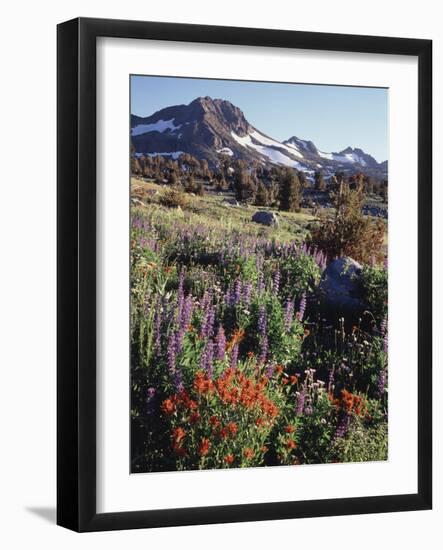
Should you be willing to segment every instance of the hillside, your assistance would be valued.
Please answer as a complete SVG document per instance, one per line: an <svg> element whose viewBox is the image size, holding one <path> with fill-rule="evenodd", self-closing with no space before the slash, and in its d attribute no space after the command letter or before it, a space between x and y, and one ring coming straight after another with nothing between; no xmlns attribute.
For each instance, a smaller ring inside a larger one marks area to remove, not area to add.
<svg viewBox="0 0 443 550"><path fill-rule="evenodd" d="M282 142L272 138L252 125L246 118L242 110L228 101L206 97L199 97L187 105L177 105L164 108L145 118L131 114L131 140L136 155L164 156L176 159L186 152L201 160L206 159L211 167L218 166L223 156L244 160L250 164L273 164L291 167L305 172L312 177L315 171L321 171L326 178L338 171L352 174L364 171L366 175L383 178L387 177L387 160L380 164L370 155L359 148L348 147L339 152L324 152L319 150L313 142L293 136Z"/></svg>

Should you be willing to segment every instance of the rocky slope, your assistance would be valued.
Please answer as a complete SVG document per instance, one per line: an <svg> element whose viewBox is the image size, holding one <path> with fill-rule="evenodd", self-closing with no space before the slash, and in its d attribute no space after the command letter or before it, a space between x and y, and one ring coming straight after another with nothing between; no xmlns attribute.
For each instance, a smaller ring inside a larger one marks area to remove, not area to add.
<svg viewBox="0 0 443 550"><path fill-rule="evenodd" d="M311 174L320 169L326 177L338 171L361 172L379 177L387 177L387 161L379 163L371 156L360 149L348 147L342 151L330 153L320 152L312 141L303 140L295 136L281 142L268 136L250 124L240 109L228 101L206 97L198 97L188 105L178 105L165 108L145 118L131 114L131 138L136 154L162 155L177 158L184 153L189 153L201 159L207 159L211 166L216 166L223 155L243 159L250 163L255 162L266 164L272 163L292 167Z"/></svg>

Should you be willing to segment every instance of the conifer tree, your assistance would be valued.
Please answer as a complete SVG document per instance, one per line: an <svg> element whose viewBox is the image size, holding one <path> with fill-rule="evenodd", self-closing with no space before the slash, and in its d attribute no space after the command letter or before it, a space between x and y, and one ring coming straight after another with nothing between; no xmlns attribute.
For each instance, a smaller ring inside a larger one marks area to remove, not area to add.
<svg viewBox="0 0 443 550"><path fill-rule="evenodd" d="M280 209L285 211L296 212L300 211L301 193L301 185L297 174L291 169L288 168L282 171L279 184L280 190L279 196L280 202Z"/></svg>
<svg viewBox="0 0 443 550"><path fill-rule="evenodd" d="M257 191L255 199L255 204L259 206L267 206L269 201L268 191L266 187L262 181L260 181L258 185Z"/></svg>

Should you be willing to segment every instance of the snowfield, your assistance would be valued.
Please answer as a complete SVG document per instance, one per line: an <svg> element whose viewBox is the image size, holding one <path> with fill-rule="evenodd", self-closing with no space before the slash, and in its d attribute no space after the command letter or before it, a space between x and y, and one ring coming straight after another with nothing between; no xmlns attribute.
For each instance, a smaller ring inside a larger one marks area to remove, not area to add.
<svg viewBox="0 0 443 550"><path fill-rule="evenodd" d="M280 151L274 148L275 147L282 149L286 149L291 154L296 153L291 148L286 147L280 143L264 136L255 131L243 137L239 136L233 132L231 132L232 137L242 146L252 148L275 163L299 169L304 169L303 165L294 159L290 158ZM253 142L252 138L264 144L262 145Z"/></svg>
<svg viewBox="0 0 443 550"><path fill-rule="evenodd" d="M180 128L182 125L174 126L174 119L165 121L161 120L151 124L141 124L134 127L131 132L132 136L142 135L143 134L156 131L162 133L167 130L174 131Z"/></svg>
<svg viewBox="0 0 443 550"><path fill-rule="evenodd" d="M148 156L153 157L157 156L170 157L174 160L177 160L181 155L186 154L182 151L177 151L173 152L164 152L144 153L135 153L135 157Z"/></svg>
<svg viewBox="0 0 443 550"><path fill-rule="evenodd" d="M232 150L228 147L224 147L222 148L217 150L217 153L221 154L225 154L231 156L235 155L234 154Z"/></svg>
<svg viewBox="0 0 443 550"><path fill-rule="evenodd" d="M364 159L355 153L347 153L343 155L336 154L332 153L326 153L319 151L318 154L323 158L330 160L332 160L343 163L348 163L352 164L357 163L361 164L362 166L366 166Z"/></svg>

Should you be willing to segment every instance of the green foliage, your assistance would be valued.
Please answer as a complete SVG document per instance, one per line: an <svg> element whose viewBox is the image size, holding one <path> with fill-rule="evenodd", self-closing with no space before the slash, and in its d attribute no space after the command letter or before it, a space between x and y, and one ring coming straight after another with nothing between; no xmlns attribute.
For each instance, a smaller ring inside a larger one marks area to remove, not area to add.
<svg viewBox="0 0 443 550"><path fill-rule="evenodd" d="M279 184L280 188L279 198L280 200L280 209L285 211L294 212L300 211L301 195L302 190L299 178L294 170L287 168L282 171Z"/></svg>
<svg viewBox="0 0 443 550"><path fill-rule="evenodd" d="M161 198L161 204L167 207L171 208L175 208L179 207L183 209L189 205L189 201L185 194L179 188L175 187L168 190Z"/></svg>
<svg viewBox="0 0 443 550"><path fill-rule="evenodd" d="M291 255L281 259L279 263L282 281L285 282L280 291L281 296L285 299L293 299L300 300L303 293L312 293L320 280L321 274L320 268L312 256L303 253L298 255Z"/></svg>
<svg viewBox="0 0 443 550"><path fill-rule="evenodd" d="M335 211L334 217L322 216L320 222L311 232L309 242L324 252L330 259L343 256L348 256L362 263L382 262L384 258L384 245L385 223L380 219L373 219L363 215L362 208L364 197L363 184L359 184L357 189L351 189L348 184L341 182L333 196Z"/></svg>
<svg viewBox="0 0 443 550"><path fill-rule="evenodd" d="M264 182L260 181L255 199L255 204L258 206L267 206L268 204L269 199L268 192L266 186L262 183Z"/></svg>
<svg viewBox="0 0 443 550"><path fill-rule="evenodd" d="M343 461L384 459L387 446L387 357L380 331L370 332L359 326L345 329L345 324L329 325L310 311L321 272L316 254L294 242L295 228L306 214L281 213L279 228L264 228L248 223L251 214L247 207L228 209L221 205L221 198L209 193L191 198L176 187L154 188L151 200L144 196L145 186L137 185L137 196L144 206L133 205L131 240L131 471L140 472L191 469L310 464ZM373 314L380 317L386 289L386 273L379 267L364 268L362 285ZM364 411L349 410L349 426L345 433L337 435L344 416L342 393L365 402ZM297 313L302 294L306 294L308 305L302 320ZM183 212L177 211L176 193L190 201ZM280 177L281 168L262 173L271 179ZM189 158L186 162L196 171L202 169ZM165 164L165 169L173 169L172 164Z"/></svg>
<svg viewBox="0 0 443 550"><path fill-rule="evenodd" d="M383 461L388 459L388 429L387 422L384 421L374 426L367 426L361 419L354 419L352 427L348 432L345 437L335 440L331 452L335 455L335 459L339 462L352 462Z"/></svg>
<svg viewBox="0 0 443 550"><path fill-rule="evenodd" d="M379 324L384 319L387 314L388 302L388 274L386 270L379 266L374 267L364 266L361 276L363 295L363 297L375 319Z"/></svg>

